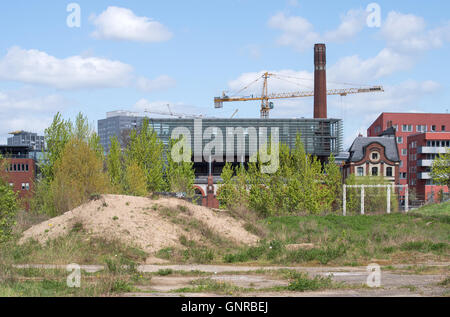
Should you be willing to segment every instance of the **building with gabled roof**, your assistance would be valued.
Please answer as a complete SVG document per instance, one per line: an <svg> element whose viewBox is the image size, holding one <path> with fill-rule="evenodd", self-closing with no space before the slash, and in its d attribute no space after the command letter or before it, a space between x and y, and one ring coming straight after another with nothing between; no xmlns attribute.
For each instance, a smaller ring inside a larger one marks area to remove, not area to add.
<svg viewBox="0 0 450 317"><path fill-rule="evenodd" d="M355 139L349 150L349 156L343 167L344 178L347 178L349 175L354 174L358 177L371 176L381 176L395 184L399 184L399 169L400 159L397 147L396 138L391 136L388 130L382 137L364 137L360 136Z"/></svg>

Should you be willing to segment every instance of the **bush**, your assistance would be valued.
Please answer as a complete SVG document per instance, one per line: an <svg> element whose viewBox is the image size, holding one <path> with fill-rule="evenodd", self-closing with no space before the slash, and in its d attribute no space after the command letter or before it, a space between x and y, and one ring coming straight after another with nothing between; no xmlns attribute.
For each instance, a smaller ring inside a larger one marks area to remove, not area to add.
<svg viewBox="0 0 450 317"><path fill-rule="evenodd" d="M55 210L57 214L61 214L76 207L90 199L92 194L108 192L109 186L109 181L106 174L103 171L103 163L95 151L84 141L77 139L71 139L62 152L60 160L57 162L54 170L55 178L50 187L53 195Z"/></svg>
<svg viewBox="0 0 450 317"><path fill-rule="evenodd" d="M17 211L17 195L9 186L5 184L0 180L0 242L6 241L11 237L12 233L13 226L15 225L15 219Z"/></svg>
<svg viewBox="0 0 450 317"><path fill-rule="evenodd" d="M301 292L311 290L315 290L327 288L331 288L333 284L332 281L331 276L326 277L316 276L312 279L305 273L293 273L293 278L288 287L289 290L294 291L299 291Z"/></svg>

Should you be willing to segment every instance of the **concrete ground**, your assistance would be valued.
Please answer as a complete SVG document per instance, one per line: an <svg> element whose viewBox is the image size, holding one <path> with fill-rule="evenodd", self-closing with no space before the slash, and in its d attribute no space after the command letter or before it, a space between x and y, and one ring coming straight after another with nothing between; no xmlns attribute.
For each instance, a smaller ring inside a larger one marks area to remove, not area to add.
<svg viewBox="0 0 450 317"><path fill-rule="evenodd" d="M192 282L201 278L209 278L219 282L223 282L248 290L238 292L232 295L253 297L278 296L284 297L315 296L411 296L450 296L450 290L448 285L438 285L444 279L450 277L450 263L427 263L424 267L417 264L392 265L389 269L381 268L381 286L376 288L369 288L366 284L368 273L366 267L326 267L322 266L316 267L243 266L235 265L142 265L137 268L141 272L154 273L164 269L171 269L175 273L165 276L154 275L149 285L141 286L137 285L139 292L120 294L124 296L146 296L150 297L171 296L197 297L208 296L224 296L213 292L173 292L176 290L193 287ZM312 277L317 275L322 276L332 276L333 281L342 282L345 287L329 290L298 292L270 290L275 287L288 285L288 281L269 271L288 269L307 273ZM50 269L59 268L65 269L63 265L23 265L15 267L30 267ZM95 272L103 269L102 265L82 265L81 268L87 272ZM203 272L202 277L186 274L177 274L176 271L191 272ZM421 270L413 269L419 267L423 268Z"/></svg>

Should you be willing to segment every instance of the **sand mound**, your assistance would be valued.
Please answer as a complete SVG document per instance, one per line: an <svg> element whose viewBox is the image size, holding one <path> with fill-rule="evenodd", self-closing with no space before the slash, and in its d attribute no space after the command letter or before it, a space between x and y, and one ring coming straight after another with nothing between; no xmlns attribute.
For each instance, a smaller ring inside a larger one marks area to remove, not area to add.
<svg viewBox="0 0 450 317"><path fill-rule="evenodd" d="M180 217L184 219L194 220L222 238L232 241L238 244L253 244L257 242L258 237L246 231L243 226L243 222L237 220L220 212L214 211L208 208L192 204L183 200L172 198L161 198L155 201L149 198L117 195L103 195L100 199L91 201L61 215L34 226L24 232L20 242L22 243L31 238L43 243L50 239L65 235L75 228L81 227L91 235L109 238L117 238L122 241L135 244L150 254L163 248L170 247L181 247L179 237L183 235L192 240L206 242L205 237L195 230L186 231L182 221L174 221Z"/></svg>

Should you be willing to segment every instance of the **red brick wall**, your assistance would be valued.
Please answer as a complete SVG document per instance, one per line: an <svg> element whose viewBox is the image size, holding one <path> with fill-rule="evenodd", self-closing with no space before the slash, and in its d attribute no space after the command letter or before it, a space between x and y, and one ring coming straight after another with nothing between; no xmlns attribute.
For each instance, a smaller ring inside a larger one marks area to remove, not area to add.
<svg viewBox="0 0 450 317"><path fill-rule="evenodd" d="M34 190L34 184L36 172L36 165L34 159L20 159L12 158L7 160L7 164L8 170L10 166L15 164L18 165L20 164L20 171L16 171L10 170L6 174L8 183L12 183L14 191L18 193L20 199L26 200L31 197ZM22 184L29 184L29 190L25 189L22 189ZM28 171L22 171L22 165L28 165Z"/></svg>
<svg viewBox="0 0 450 317"><path fill-rule="evenodd" d="M392 123L392 126L398 125L398 129L396 132L396 137L403 137L403 143L398 143L398 147L400 158L403 162L403 166L401 166L399 172L404 173L408 173L408 157L402 155L402 150L408 149L407 141L407 137L418 133L416 129L417 125L427 125L427 131L431 131L431 125L436 125L436 132L441 132L443 124L446 128L446 131L450 131L450 114L419 113L382 113L367 130L367 136L378 136L385 130L389 128L388 124ZM412 125L412 132L402 132L402 125ZM404 185L408 183L408 179L400 179L400 184ZM379 130L375 130L378 126Z"/></svg>
<svg viewBox="0 0 450 317"><path fill-rule="evenodd" d="M450 140L450 132L429 133L427 132L408 136L407 140L408 156L408 168L413 169L411 173L408 173L408 183L415 190L419 200L427 200L433 191L435 199L437 199L439 190L446 192L450 191L446 186L426 185L426 180L419 179L418 174L422 172L426 172L426 167L419 166L418 161L426 159L426 154L419 154L418 149L423 146L426 146L428 140L433 141L446 141ZM412 147L413 142L417 142L417 146ZM415 185L411 185L413 181Z"/></svg>

